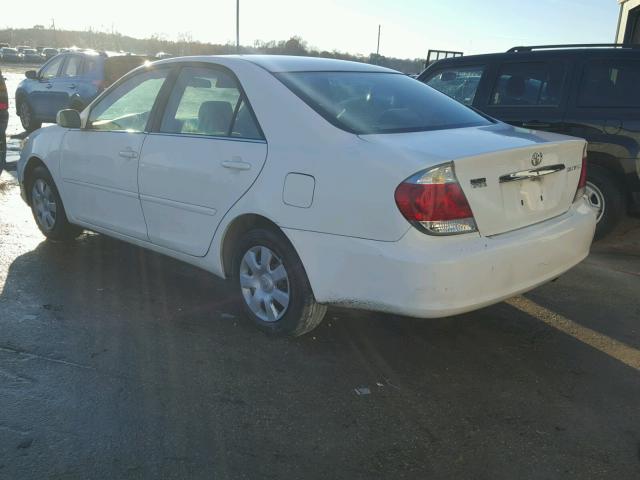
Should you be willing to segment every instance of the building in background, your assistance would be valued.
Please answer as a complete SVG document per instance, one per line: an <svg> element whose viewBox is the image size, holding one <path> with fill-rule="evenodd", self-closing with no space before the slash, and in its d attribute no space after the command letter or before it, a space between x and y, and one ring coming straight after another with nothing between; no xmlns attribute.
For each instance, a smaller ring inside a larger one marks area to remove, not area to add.
<svg viewBox="0 0 640 480"><path fill-rule="evenodd" d="M620 12L616 37L616 43L629 43L640 44L640 0L618 0L620 7Z"/></svg>

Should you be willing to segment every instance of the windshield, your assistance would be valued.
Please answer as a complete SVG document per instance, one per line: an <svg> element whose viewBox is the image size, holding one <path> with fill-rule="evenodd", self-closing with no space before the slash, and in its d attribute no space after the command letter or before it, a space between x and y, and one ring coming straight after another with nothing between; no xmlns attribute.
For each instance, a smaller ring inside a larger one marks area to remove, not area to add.
<svg viewBox="0 0 640 480"><path fill-rule="evenodd" d="M491 122L472 110L416 80L401 74L392 73L332 72L288 72L275 74L285 85L317 112L334 125L344 130L358 134L413 132L487 125Z"/></svg>

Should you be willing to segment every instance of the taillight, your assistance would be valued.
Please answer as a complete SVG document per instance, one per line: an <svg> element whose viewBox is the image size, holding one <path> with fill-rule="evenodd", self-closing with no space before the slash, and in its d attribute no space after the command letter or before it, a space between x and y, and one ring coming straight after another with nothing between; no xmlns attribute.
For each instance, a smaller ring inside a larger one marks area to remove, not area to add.
<svg viewBox="0 0 640 480"><path fill-rule="evenodd" d="M8 103L4 102L0 102L0 110L8 110Z"/></svg>
<svg viewBox="0 0 640 480"><path fill-rule="evenodd" d="M574 198L574 202L580 199L584 196L586 191L587 175L587 152L586 145L583 154L581 170L578 184L576 192Z"/></svg>
<svg viewBox="0 0 640 480"><path fill-rule="evenodd" d="M436 235L452 235L473 232L478 230L469 204L458 182L453 168L453 164L449 163L421 171L406 180L398 186L395 192L395 201L402 215L414 226L425 233Z"/></svg>

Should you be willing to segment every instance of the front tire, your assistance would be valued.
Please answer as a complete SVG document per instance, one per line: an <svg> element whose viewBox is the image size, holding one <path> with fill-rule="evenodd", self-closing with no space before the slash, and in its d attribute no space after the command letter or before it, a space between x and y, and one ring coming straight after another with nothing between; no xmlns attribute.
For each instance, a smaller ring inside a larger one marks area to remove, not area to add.
<svg viewBox="0 0 640 480"><path fill-rule="evenodd" d="M19 116L23 127L26 132L30 133L38 129L42 126L42 122L37 120L34 115L34 111L28 102L25 100L20 104L20 109Z"/></svg>
<svg viewBox="0 0 640 480"><path fill-rule="evenodd" d="M249 231L240 239L235 254L233 268L234 280L240 293L241 300L245 311L258 328L268 333L280 336L299 336L309 332L318 326L326 313L326 306L317 303L314 296L307 276L301 261L291 244L281 233L262 228Z"/></svg>
<svg viewBox="0 0 640 480"><path fill-rule="evenodd" d="M613 177L604 168L589 165L586 192L587 199L590 205L598 212L595 236L595 241L603 238L613 231L625 215L625 204L624 193L622 189Z"/></svg>
<svg viewBox="0 0 640 480"><path fill-rule="evenodd" d="M32 212L37 225L40 230L46 238L55 241L67 241L75 239L82 233L82 229L69 223L59 193L51 176L48 170L42 166L38 166L34 170L29 182L28 187Z"/></svg>

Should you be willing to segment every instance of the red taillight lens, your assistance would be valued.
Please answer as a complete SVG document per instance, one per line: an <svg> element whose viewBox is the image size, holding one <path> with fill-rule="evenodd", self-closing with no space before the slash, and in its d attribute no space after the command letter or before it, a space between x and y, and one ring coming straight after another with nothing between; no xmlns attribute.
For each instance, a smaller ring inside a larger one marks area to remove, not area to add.
<svg viewBox="0 0 640 480"><path fill-rule="evenodd" d="M8 103L4 102L0 102L0 110L8 110Z"/></svg>
<svg viewBox="0 0 640 480"><path fill-rule="evenodd" d="M452 163L420 172L406 180L398 186L395 192L395 201L401 213L410 223L426 233L438 235L446 235L473 232L477 229L471 208L455 176Z"/></svg>
<svg viewBox="0 0 640 480"><path fill-rule="evenodd" d="M586 189L587 177L587 164L586 147L585 149L585 153L583 154L581 170L578 184L575 196L574 197L574 202L582 198L585 193Z"/></svg>

